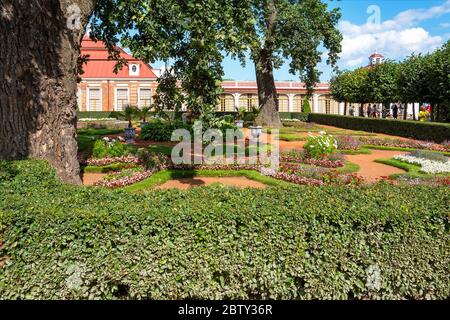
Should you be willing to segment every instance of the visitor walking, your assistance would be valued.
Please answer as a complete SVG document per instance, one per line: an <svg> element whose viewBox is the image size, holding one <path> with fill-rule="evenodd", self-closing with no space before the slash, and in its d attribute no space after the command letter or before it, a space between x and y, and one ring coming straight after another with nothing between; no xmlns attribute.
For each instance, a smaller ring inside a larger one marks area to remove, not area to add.
<svg viewBox="0 0 450 320"><path fill-rule="evenodd" d="M397 104L394 104L392 108L393 116L394 119L397 119L398 117L398 108Z"/></svg>

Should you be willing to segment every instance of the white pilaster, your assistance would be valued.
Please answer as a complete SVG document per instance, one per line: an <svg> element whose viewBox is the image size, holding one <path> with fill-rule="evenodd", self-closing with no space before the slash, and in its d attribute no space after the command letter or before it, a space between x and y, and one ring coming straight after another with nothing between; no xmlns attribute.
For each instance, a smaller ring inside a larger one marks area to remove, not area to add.
<svg viewBox="0 0 450 320"><path fill-rule="evenodd" d="M340 115L344 115L345 104L344 102L340 102L338 106L338 114Z"/></svg>
<svg viewBox="0 0 450 320"><path fill-rule="evenodd" d="M313 97L313 113L318 113L319 109L319 101L318 103L319 94L314 94Z"/></svg>
<svg viewBox="0 0 450 320"><path fill-rule="evenodd" d="M289 103L288 108L289 112L294 112L294 100L295 94L288 94Z"/></svg>

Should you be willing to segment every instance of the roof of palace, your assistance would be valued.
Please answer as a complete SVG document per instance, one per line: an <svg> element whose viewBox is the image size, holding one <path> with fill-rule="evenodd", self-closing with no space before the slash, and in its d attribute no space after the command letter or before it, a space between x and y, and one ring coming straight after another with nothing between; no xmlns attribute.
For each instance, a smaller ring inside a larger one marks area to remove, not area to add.
<svg viewBox="0 0 450 320"><path fill-rule="evenodd" d="M81 55L86 57L87 64L83 64L83 71L82 78L103 78L107 79L111 78L118 79L116 78L131 79L150 79L157 78L150 65L149 65L127 53L121 47L116 47L120 53L120 57L124 59L128 62L128 66L124 65L122 69L115 73L114 68L117 62L109 59L109 54L105 44L101 41L95 41L86 36L82 39ZM139 75L133 76L129 74L129 70L130 64L136 64L140 65Z"/></svg>

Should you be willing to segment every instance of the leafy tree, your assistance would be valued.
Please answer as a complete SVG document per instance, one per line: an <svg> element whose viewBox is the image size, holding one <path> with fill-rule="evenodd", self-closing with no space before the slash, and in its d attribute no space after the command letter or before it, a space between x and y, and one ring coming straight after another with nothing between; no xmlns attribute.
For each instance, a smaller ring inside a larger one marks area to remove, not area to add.
<svg viewBox="0 0 450 320"><path fill-rule="evenodd" d="M348 113L347 112L347 103L359 103L362 110L362 104L370 102L370 98L371 90L368 84L369 69L365 68L360 68L353 71L347 71L341 72L336 75L332 77L330 84L331 89L331 93L334 99L339 102L344 102L345 104L344 114Z"/></svg>
<svg viewBox="0 0 450 320"><path fill-rule="evenodd" d="M161 76L158 80L158 86L156 90L156 94L154 97L154 104L155 110L157 115L163 118L168 118L167 111L175 111L175 118L179 118L181 111L182 106L185 99L177 83L177 78L173 75L172 75L171 71L166 69L166 70Z"/></svg>
<svg viewBox="0 0 450 320"><path fill-rule="evenodd" d="M290 59L290 73L299 74L301 79L306 82L308 89L312 90L314 83L319 81L320 74L316 67L321 60L322 53L318 49L321 44L328 50L328 58L327 62L333 65L336 63L341 47L342 36L335 27L341 15L337 9L328 11L327 5L320 0L248 0L245 8L240 7L240 14L245 17L250 17L246 23L239 23L238 27L242 29L243 38L239 40L244 42L240 52L244 53L248 50L255 65L259 99L261 111L256 120L257 124L280 128L281 124L278 113L278 100L273 73L273 69L280 67L285 59Z"/></svg>
<svg viewBox="0 0 450 320"><path fill-rule="evenodd" d="M237 28L244 17L238 13L241 6L246 5L245 1L210 0L206 1L138 0L1 0L0 5L0 55L8 58L0 61L0 158L20 158L29 156L46 159L55 166L64 182L81 183L77 158L76 126L76 82L81 71L80 44L87 25L91 21L91 36L107 43L111 58L119 60L115 69L122 67L125 62L119 58L115 45L119 43L130 48L137 57L147 61L173 59L176 79L182 81L182 88L189 94L187 100L194 113L200 113L200 107L215 105L220 89L222 49L233 54L233 48L238 47L240 37Z"/></svg>
<svg viewBox="0 0 450 320"><path fill-rule="evenodd" d="M426 89L427 93L424 95L426 100L431 103L433 107L432 111L432 120L437 121L450 121L450 40L446 44L427 57L425 65L426 71Z"/></svg>
<svg viewBox="0 0 450 320"><path fill-rule="evenodd" d="M422 55L415 55L413 54L401 63L399 64L399 68L397 82L398 93L400 102L407 103L423 102L426 92L426 87L425 83L427 76L427 71L425 67L428 59ZM406 110L404 114L404 119L406 119Z"/></svg>
<svg viewBox="0 0 450 320"><path fill-rule="evenodd" d="M368 101L379 103L383 103L383 117L386 117L390 109L390 103L399 100L398 78L399 66L397 62L387 61L379 65L373 67L369 69L367 87L370 88L369 94L367 95Z"/></svg>
<svg viewBox="0 0 450 320"><path fill-rule="evenodd" d="M0 96L0 158L9 159L29 157L46 159L55 166L62 180L73 183L81 183L79 164L77 158L76 123L78 63L81 40L85 32L85 28L94 9L95 2L90 0L1 0L0 5Z"/></svg>

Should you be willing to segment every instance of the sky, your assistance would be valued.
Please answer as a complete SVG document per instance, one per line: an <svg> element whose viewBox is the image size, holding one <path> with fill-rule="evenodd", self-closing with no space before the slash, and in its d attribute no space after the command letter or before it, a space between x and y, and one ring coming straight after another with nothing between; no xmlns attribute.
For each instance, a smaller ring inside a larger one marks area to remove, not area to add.
<svg viewBox="0 0 450 320"><path fill-rule="evenodd" d="M340 7L342 15L338 28L343 34L342 50L338 65L341 70L357 68L368 64L368 58L373 52L377 51L392 60L401 60L413 53L421 53L432 52L450 39L450 0L342 0L338 1L326 0L331 8ZM239 62L226 57L223 64L225 74L224 79L245 80L255 80L255 74L253 62L248 60L245 67L241 66ZM274 72L275 80L289 80L298 81L299 77L289 73L288 63L285 63L282 67ZM322 62L318 68L322 72L321 81L326 82L331 78L331 68ZM156 62L153 67L161 67Z"/></svg>

